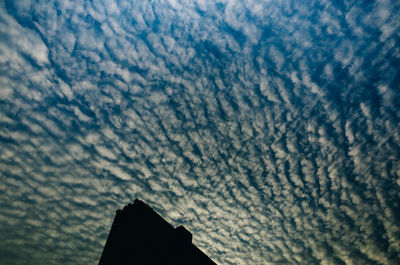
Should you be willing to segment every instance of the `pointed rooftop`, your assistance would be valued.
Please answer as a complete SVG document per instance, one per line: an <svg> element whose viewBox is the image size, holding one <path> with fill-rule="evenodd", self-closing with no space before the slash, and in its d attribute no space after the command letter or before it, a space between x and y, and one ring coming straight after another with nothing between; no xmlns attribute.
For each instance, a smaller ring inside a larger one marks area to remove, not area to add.
<svg viewBox="0 0 400 265"><path fill-rule="evenodd" d="M146 204L140 200L136 199L133 204L129 204L121 210L116 210L116 215L109 234L100 260L98 265L170 265L189 265L217 265L192 243L192 235L187 229L182 226L175 228L162 218L159 214Z"/></svg>

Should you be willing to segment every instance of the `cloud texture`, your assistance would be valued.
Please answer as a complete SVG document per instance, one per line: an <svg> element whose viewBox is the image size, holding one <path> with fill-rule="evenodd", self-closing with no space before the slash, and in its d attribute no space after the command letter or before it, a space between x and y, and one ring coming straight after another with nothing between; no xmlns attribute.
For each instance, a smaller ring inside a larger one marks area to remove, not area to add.
<svg viewBox="0 0 400 265"><path fill-rule="evenodd" d="M184 224L194 235L194 243L220 265L269 264L400 264L400 6L397 1L215 1L127 1L123 0L85 1L7 1L0 2L0 239L0 264L97 264L116 210L139 196L175 225Z"/></svg>

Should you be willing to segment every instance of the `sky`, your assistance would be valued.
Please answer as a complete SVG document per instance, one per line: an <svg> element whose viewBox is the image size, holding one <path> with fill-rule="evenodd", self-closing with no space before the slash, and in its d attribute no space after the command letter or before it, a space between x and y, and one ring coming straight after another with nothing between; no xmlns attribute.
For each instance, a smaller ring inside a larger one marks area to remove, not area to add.
<svg viewBox="0 0 400 265"><path fill-rule="evenodd" d="M143 200L174 226L183 225L193 233L193 242L219 265L313 264L330 265L373 264L400 265L400 3L395 0L364 1L216 0L97 0L4 0L0 5L0 265L71 264L97 264L116 211L137 198Z"/></svg>

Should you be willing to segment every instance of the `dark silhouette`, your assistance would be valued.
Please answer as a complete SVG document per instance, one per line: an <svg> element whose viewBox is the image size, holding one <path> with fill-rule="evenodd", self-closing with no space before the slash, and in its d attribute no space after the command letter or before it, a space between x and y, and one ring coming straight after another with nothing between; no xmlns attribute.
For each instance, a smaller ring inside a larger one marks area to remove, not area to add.
<svg viewBox="0 0 400 265"><path fill-rule="evenodd" d="M192 244L192 234L182 226L174 228L151 208L140 200L136 199L134 204L129 204L121 210L117 210L116 215L109 234L100 260L98 265L193 265L217 265L212 260L205 255L202 251Z"/></svg>

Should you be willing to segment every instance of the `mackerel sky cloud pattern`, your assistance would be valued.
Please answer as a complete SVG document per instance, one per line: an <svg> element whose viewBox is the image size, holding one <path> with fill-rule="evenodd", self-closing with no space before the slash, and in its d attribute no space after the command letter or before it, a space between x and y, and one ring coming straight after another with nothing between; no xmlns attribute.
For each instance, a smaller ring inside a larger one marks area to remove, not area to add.
<svg viewBox="0 0 400 265"><path fill-rule="evenodd" d="M398 1L244 1L226 0L210 1L62 0L39 1L5 0L0 6L0 264L97 264L116 210L140 197L174 225L183 225L194 234L194 243L220 265L271 264L376 264L389 265L400 264L400 8Z"/></svg>

